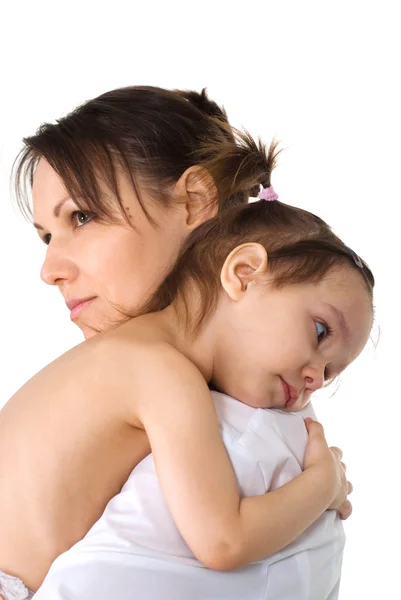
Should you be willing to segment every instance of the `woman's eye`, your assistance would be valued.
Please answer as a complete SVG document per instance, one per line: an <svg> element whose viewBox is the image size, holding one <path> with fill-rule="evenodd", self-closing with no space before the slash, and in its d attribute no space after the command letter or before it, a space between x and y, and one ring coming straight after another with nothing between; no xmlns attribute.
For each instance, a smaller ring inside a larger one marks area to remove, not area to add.
<svg viewBox="0 0 401 600"><path fill-rule="evenodd" d="M86 212L79 210L74 210L71 214L70 218L73 225L79 228L86 224L96 217L95 213L90 212ZM42 237L42 241L43 241L45 245L49 245L51 240L52 236L51 234L47 234Z"/></svg>
<svg viewBox="0 0 401 600"><path fill-rule="evenodd" d="M316 321L315 322L317 337L319 343L328 336L329 332L328 327L324 324L320 322Z"/></svg>
<svg viewBox="0 0 401 600"><path fill-rule="evenodd" d="M71 219L73 220L77 227L80 227L86 224L90 221L95 217L95 214L93 213L88 212L88 213L78 210L74 211L71 215Z"/></svg>

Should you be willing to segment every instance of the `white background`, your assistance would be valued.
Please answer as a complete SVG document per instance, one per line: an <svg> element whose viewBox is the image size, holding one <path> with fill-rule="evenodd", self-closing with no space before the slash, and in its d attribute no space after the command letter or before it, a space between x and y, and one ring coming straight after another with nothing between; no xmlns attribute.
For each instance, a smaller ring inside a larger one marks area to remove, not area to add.
<svg viewBox="0 0 401 600"><path fill-rule="evenodd" d="M42 122L57 119L83 101L113 88L136 83L201 90L206 85L212 98L225 106L232 123L268 140L276 133L285 148L273 181L282 201L305 207L327 220L344 240L369 263L376 277L376 322L371 341L361 358L344 374L336 395L326 391L315 402L316 412L324 424L330 443L342 446L353 486L354 515L346 524L348 543L344 562L341 600L392 598L399 597L399 452L400 423L399 310L400 162L401 121L400 68L401 50L397 2L322 1L230 2L221 1L171 2L20 2L12 0L2 4L0 16L0 182L1 216L0 256L1 371L0 406L38 369L81 340L80 332L69 321L68 312L56 289L47 288L38 277L45 250L31 227L12 205L9 184L10 169L23 137L32 134Z"/></svg>

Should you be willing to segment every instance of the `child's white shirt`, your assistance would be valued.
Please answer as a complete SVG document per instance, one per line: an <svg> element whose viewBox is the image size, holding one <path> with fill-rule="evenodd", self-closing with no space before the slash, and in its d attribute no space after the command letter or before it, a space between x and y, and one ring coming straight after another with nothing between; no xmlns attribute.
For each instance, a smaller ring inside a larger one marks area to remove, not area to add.
<svg viewBox="0 0 401 600"><path fill-rule="evenodd" d="M262 561L250 565L235 572L215 572L205 568L196 560L177 529L165 503L151 454L134 469L121 492L110 501L103 515L82 540L55 561L42 586L35 596L35 600L166 600L303 600L336 600L338 596L343 549L345 540L343 525L335 511L327 511L299 538L280 552ZM251 408L223 394L212 392L217 411L224 443L234 468L242 496L259 495L279 487L301 473L307 436L303 417L314 416L312 407L296 413Z"/></svg>

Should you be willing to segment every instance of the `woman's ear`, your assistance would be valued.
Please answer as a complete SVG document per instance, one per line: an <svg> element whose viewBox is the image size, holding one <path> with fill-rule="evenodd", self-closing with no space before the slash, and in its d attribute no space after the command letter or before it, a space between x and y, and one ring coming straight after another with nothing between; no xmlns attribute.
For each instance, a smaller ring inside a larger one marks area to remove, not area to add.
<svg viewBox="0 0 401 600"><path fill-rule="evenodd" d="M260 244L251 242L243 244L237 247L228 255L222 268L220 277L222 286L230 298L234 301L239 301L246 292L249 286L257 279L259 275L266 273L268 265L268 257L266 249Z"/></svg>
<svg viewBox="0 0 401 600"><path fill-rule="evenodd" d="M217 214L218 208L218 195L216 186L212 177L206 169L196 165L187 169L176 183L173 190L173 194L176 201L184 208L185 212L186 225L191 231L204 222L212 218Z"/></svg>

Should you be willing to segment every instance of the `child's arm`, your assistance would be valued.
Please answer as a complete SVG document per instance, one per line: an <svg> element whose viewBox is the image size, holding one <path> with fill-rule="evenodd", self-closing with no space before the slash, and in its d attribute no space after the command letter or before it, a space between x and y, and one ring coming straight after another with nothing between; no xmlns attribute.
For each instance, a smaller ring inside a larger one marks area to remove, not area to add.
<svg viewBox="0 0 401 600"><path fill-rule="evenodd" d="M194 365L176 351L167 351L151 358L152 371L143 368L127 373L127 390L131 389L134 376L138 398L134 402L133 424L144 427L148 435L160 483L168 505L178 528L196 557L207 567L217 570L232 570L275 553L294 540L328 508L338 508L347 497L346 482L339 458L328 448L320 424L309 423L308 461L304 473L277 490L260 496L241 499L233 470L221 438L215 408L205 381Z"/></svg>

